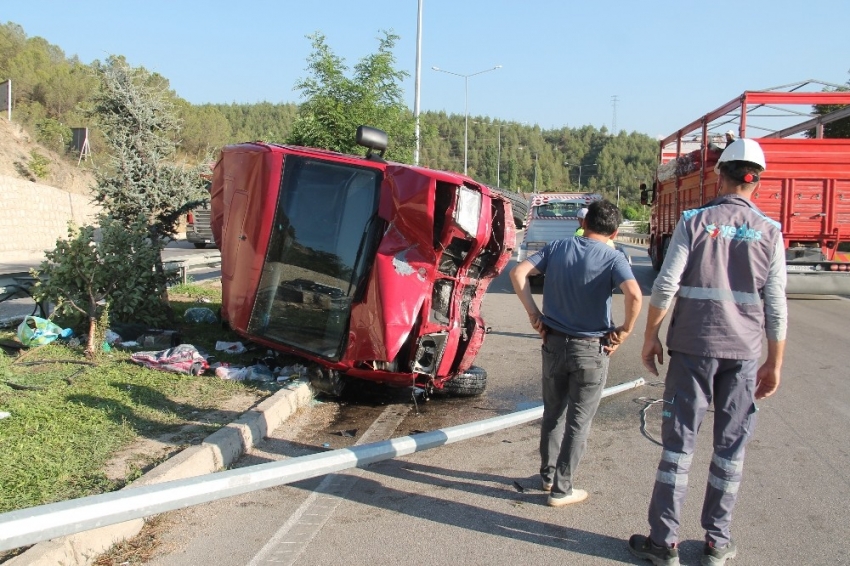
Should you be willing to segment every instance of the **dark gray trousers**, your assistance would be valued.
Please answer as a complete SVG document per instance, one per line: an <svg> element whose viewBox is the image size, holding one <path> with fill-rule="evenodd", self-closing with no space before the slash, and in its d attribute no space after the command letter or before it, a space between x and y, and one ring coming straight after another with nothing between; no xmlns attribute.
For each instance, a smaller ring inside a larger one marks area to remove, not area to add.
<svg viewBox="0 0 850 566"><path fill-rule="evenodd" d="M577 340L559 335L547 334L542 349L542 394L544 405L540 444L541 466L540 473L543 481L553 481L552 495L571 494L573 485L573 475L585 450L592 419L598 407L607 376L609 358L603 351L600 341Z"/></svg>
<svg viewBox="0 0 850 566"><path fill-rule="evenodd" d="M670 352L662 412L662 434L663 448L649 509L650 538L657 544L670 545L677 542L681 511L687 492L688 476L698 431L709 406L714 403L713 453L702 511L701 523L706 532L706 540L721 546L730 541L730 523L742 476L745 447L754 430L757 410L754 397L757 360L727 360Z"/></svg>

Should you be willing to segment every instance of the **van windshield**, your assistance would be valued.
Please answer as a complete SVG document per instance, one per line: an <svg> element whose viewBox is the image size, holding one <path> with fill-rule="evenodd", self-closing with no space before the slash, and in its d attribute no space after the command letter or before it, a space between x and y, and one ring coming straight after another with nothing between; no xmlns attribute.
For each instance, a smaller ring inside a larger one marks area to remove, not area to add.
<svg viewBox="0 0 850 566"><path fill-rule="evenodd" d="M351 304L371 265L380 234L380 223L377 216L381 171L375 169L311 159L291 155L286 157L275 218L257 296L249 325L249 332L285 345L290 345L329 359L337 359L341 356L348 325Z"/></svg>
<svg viewBox="0 0 850 566"><path fill-rule="evenodd" d="M578 211L584 206L583 202L551 202L539 205L534 208L534 216L541 218L567 218L576 219Z"/></svg>

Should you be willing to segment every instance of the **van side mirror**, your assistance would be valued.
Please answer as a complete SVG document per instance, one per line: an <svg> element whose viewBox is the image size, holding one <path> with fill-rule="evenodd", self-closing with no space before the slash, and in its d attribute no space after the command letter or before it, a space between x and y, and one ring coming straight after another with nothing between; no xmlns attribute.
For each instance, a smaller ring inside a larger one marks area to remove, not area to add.
<svg viewBox="0 0 850 566"><path fill-rule="evenodd" d="M379 152L379 156L382 158L388 146L388 138L387 133L379 129L362 125L357 128L356 135L356 143L368 149L365 157L374 159L372 150Z"/></svg>
<svg viewBox="0 0 850 566"><path fill-rule="evenodd" d="M647 189L646 183L640 183L640 201L641 205L646 206L650 204L649 196L649 192Z"/></svg>

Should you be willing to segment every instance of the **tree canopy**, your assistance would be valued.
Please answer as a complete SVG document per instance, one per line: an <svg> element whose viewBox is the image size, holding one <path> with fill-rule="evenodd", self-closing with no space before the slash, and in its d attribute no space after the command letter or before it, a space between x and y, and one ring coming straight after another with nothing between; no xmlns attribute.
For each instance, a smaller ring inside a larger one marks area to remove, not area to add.
<svg viewBox="0 0 850 566"><path fill-rule="evenodd" d="M824 125L823 128L823 136L826 138L850 138L850 116ZM822 116L847 107L844 105L816 105L812 108L815 115ZM825 88L824 92L833 92L850 90L850 81L848 81L847 86L836 88ZM813 130L807 132L807 137L815 137L815 131Z"/></svg>
<svg viewBox="0 0 850 566"><path fill-rule="evenodd" d="M407 76L406 72L396 69L393 49L399 36L383 31L377 52L362 58L354 68L353 77L347 77L345 73L348 69L341 58L334 54L321 32L310 36L313 50L308 59L308 70L311 74L296 84L304 99L288 139L289 143L353 154L362 152L355 142L355 133L358 126L369 125L386 131L391 141L386 156L397 161L410 161L412 154L414 139L414 124L412 115L403 102L403 93L400 82Z"/></svg>

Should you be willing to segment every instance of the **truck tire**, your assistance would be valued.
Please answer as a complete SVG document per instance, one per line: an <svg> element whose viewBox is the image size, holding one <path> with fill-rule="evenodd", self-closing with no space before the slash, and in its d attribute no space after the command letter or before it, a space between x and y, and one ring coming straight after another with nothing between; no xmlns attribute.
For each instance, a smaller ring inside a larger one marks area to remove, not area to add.
<svg viewBox="0 0 850 566"><path fill-rule="evenodd" d="M651 261L652 268L656 271L660 271L663 261L661 254L661 250L659 245L656 245L655 237L652 237L649 248L649 253Z"/></svg>
<svg viewBox="0 0 850 566"><path fill-rule="evenodd" d="M502 196L511 202L515 226L518 230L524 227L525 220L528 210L528 200L520 194L515 192L489 186L490 190Z"/></svg>
<svg viewBox="0 0 850 566"><path fill-rule="evenodd" d="M465 397L482 395L486 387L487 373L483 368L476 366L471 366L469 369L456 375L445 383L443 387L444 392L451 395Z"/></svg>

